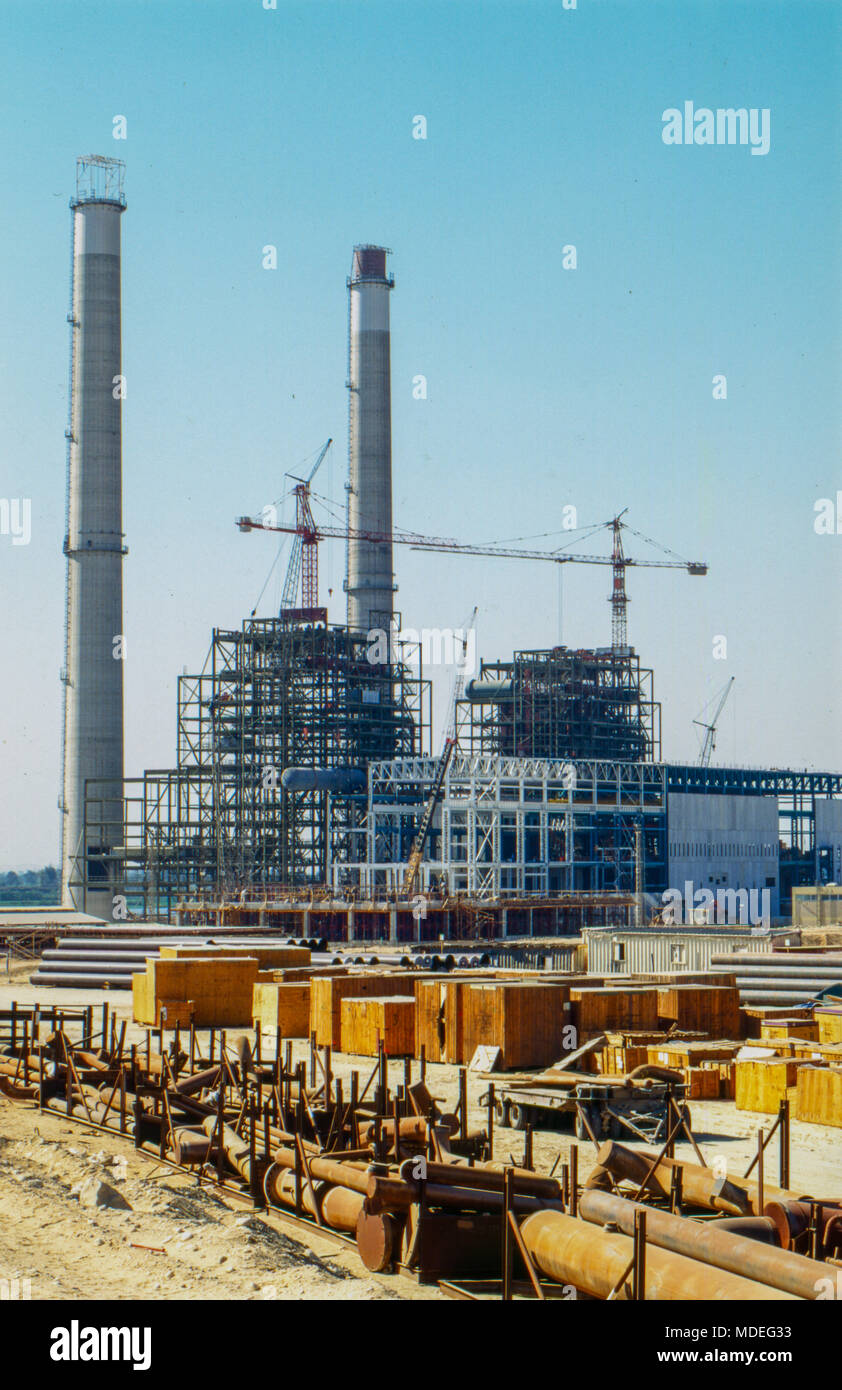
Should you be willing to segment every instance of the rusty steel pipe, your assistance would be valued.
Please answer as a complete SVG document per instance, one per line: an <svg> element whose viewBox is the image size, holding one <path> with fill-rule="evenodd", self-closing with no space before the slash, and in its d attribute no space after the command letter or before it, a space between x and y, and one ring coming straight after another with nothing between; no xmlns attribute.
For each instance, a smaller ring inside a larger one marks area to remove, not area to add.
<svg viewBox="0 0 842 1390"><path fill-rule="evenodd" d="M229 1125L222 1125L218 1143L228 1162L247 1184L251 1182L251 1165L250 1146L248 1140L237 1134ZM207 1117L202 1127L206 1135L212 1140L217 1130L217 1120L213 1117Z"/></svg>
<svg viewBox="0 0 842 1390"><path fill-rule="evenodd" d="M400 1117L398 1133L401 1139L415 1140L423 1143L427 1136L427 1121L421 1116ZM382 1140L390 1143L394 1142L394 1119L382 1119L380 1129ZM458 1133L459 1123L454 1115L444 1114L435 1122L439 1125L443 1125L452 1135ZM372 1121L366 1125L361 1126L360 1136L362 1143L373 1143L377 1124Z"/></svg>
<svg viewBox="0 0 842 1390"><path fill-rule="evenodd" d="M743 1217L724 1217L716 1221L715 1226L717 1231L729 1231L733 1233L780 1249L781 1245L776 1224L767 1216L745 1216Z"/></svg>
<svg viewBox="0 0 842 1390"><path fill-rule="evenodd" d="M312 1178L318 1181L325 1182L357 1192L365 1195L368 1191L369 1180L368 1165L362 1166L308 1154L307 1160ZM290 1169L296 1167L296 1155L294 1150L280 1149L274 1154L274 1162L283 1168Z"/></svg>
<svg viewBox="0 0 842 1390"><path fill-rule="evenodd" d="M323 1182L314 1181L312 1192L306 1177L302 1175L300 1201L302 1209L313 1217L317 1216L316 1204L318 1204L318 1215L324 1223L331 1228L352 1233L356 1231L357 1221L365 1199L363 1194L345 1187L331 1186ZM264 1191L268 1201L273 1205L296 1209L297 1181L295 1172L274 1163L267 1171L264 1180Z"/></svg>
<svg viewBox="0 0 842 1390"><path fill-rule="evenodd" d="M614 1224L626 1235L634 1235L635 1210L646 1210L647 1241L657 1247L785 1292L802 1299L811 1300L817 1297L817 1282L826 1275L826 1268L819 1262L782 1251L721 1229L718 1222L701 1222L645 1207L638 1203L597 1191L581 1194L579 1209L582 1218L598 1225Z"/></svg>
<svg viewBox="0 0 842 1390"><path fill-rule="evenodd" d="M640 1186L646 1179L646 1190L654 1195L669 1198L671 1194L671 1169L666 1159L662 1160L647 1179L648 1171L656 1155L631 1149L610 1140L600 1147L597 1156L598 1167L609 1172L616 1179L624 1179ZM729 1180L717 1180L711 1170L680 1163L682 1171L682 1195L684 1202L737 1216L751 1214L751 1207L746 1192Z"/></svg>
<svg viewBox="0 0 842 1390"><path fill-rule="evenodd" d="M777 1199L767 1202L764 1208L764 1215L773 1221L776 1227L782 1248L788 1251L793 1249L796 1241L809 1229L811 1213L809 1202ZM839 1216L842 1210L837 1202L821 1202L820 1225L827 1217Z"/></svg>
<svg viewBox="0 0 842 1390"><path fill-rule="evenodd" d="M634 1254L634 1240L624 1234L604 1231L582 1220L553 1211L544 1211L527 1217L520 1227L520 1234L528 1251L541 1274L562 1284L574 1287L594 1297L604 1299L619 1285L615 1298L631 1300L630 1270ZM652 1245L647 1245L645 1299L651 1301L795 1301L795 1296ZM647 1210L647 1224L653 1214Z"/></svg>
<svg viewBox="0 0 842 1390"><path fill-rule="evenodd" d="M497 1212L502 1210L504 1199L502 1190L477 1189L446 1184L410 1182L373 1173L368 1176L367 1209L373 1214L384 1212L404 1212L423 1198L431 1205L460 1210ZM515 1212L527 1214L546 1209L564 1210L561 1201L551 1201L545 1198L515 1193L512 1198L512 1207Z"/></svg>
<svg viewBox="0 0 842 1390"><path fill-rule="evenodd" d="M504 1183L504 1166L445 1164L425 1161L425 1180L429 1183L480 1190L502 1192ZM545 1198L552 1201L561 1199L561 1185L555 1178L543 1177L530 1170L512 1167L511 1171L513 1184L519 1194ZM400 1176L404 1181L417 1182L416 1171L420 1158L403 1160L400 1166Z"/></svg>

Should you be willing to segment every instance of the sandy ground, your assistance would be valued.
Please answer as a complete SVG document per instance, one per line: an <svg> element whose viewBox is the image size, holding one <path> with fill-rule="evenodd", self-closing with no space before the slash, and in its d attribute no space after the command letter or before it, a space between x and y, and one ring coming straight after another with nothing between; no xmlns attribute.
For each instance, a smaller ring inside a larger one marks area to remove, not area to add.
<svg viewBox="0 0 842 1390"><path fill-rule="evenodd" d="M27 1280L32 1299L392 1299L438 1299L443 1295L404 1276L369 1275L352 1248L342 1248L315 1235L306 1239L275 1213L256 1212L135 1151L132 1143L30 1107L0 1100L0 1278ZM773 1117L737 1111L732 1102L692 1102L693 1129L707 1162L723 1156L731 1173L743 1173L756 1150L758 1127L771 1125ZM792 1121L791 1187L823 1197L842 1196L842 1130ZM54 991L28 985L31 966L13 968L11 979L0 973L0 1008L9 1008L10 1001L101 1005L105 998L120 1017L131 1018L131 998L126 991ZM573 1135L538 1129L534 1136L534 1167L546 1173L559 1158L566 1161ZM459 1077L455 1067L431 1066L427 1070L428 1087L447 1109L455 1108ZM86 1183L103 1178L126 1199L128 1209L86 1206ZM495 1129L495 1158L522 1161L524 1136L505 1127ZM471 1127L484 1126L486 1112L479 1102L489 1083L473 1076L468 1079ZM372 1059L335 1056L334 1072L345 1080L357 1068L364 1084L372 1070ZM590 1142L579 1144L580 1175L586 1178L596 1154ZM777 1183L777 1141L771 1140L766 1180ZM403 1064L392 1063L389 1083L394 1087L403 1080ZM309 1055L305 1043L294 1044L296 1061ZM677 1155L693 1158L689 1143L677 1146ZM145 1034L132 1024L129 1036L136 1041Z"/></svg>

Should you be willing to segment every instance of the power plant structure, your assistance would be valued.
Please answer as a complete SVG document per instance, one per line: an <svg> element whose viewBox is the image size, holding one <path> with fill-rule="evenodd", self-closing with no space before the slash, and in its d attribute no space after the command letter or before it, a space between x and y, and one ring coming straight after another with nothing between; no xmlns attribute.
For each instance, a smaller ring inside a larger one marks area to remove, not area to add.
<svg viewBox="0 0 842 1390"><path fill-rule="evenodd" d="M704 575L708 566L673 555L653 561L625 555L623 512L593 530L612 530L611 556L509 549L417 535L392 526L390 299L394 285L383 246L355 246L348 286L349 398L347 524L321 526L311 511L310 482L331 441L323 447L308 478L297 480L295 525L239 517L240 530L287 531L295 537L280 613L270 618L247 617L239 629L214 629L203 670L178 679L177 764L119 782L117 741L99 766L77 736L64 783L84 799L83 824L65 814L67 881L79 906L108 916L109 893L119 881L135 915L168 920L279 924L291 903L319 903L321 933L336 939L428 940L440 935L568 934L589 926L637 926L656 917L665 889L686 886L762 894L772 918L787 910L794 886L842 879L842 774L664 763L654 675L628 643L626 568L643 563ZM394 544L441 552L613 567L611 647L518 650L503 660L486 660L455 702L444 754L432 747L431 688L421 660L400 644L393 563ZM119 239L115 274L109 261L117 330L84 371L75 365L104 306L80 299L96 265L74 267L74 351L71 492L85 482L82 463L95 457L105 479L107 516L68 528L68 564L76 584L81 559L120 565L119 400L104 403L103 384L119 372ZM102 566L69 606L68 632L97 643L97 685L78 672L81 658L68 638L68 731L82 709L87 728L119 729L122 664L111 656L111 635L120 631L119 583L104 604ZM329 537L346 543L347 622L332 624L319 600L317 546ZM77 216L101 208L118 228L123 183L116 198L77 197ZM97 433L83 387L104 409ZM413 896L408 899L408 860L413 859ZM388 632L386 655L371 643Z"/></svg>
<svg viewBox="0 0 842 1390"><path fill-rule="evenodd" d="M112 849L123 841L119 834L123 789L123 665L122 564L125 551L122 520L121 220L126 204L123 188L124 166L120 160L91 156L78 159L72 229L70 410L67 434L67 506L64 544L67 566L64 696L61 864L63 904L110 918L115 884ZM86 790L96 784L100 816L86 812Z"/></svg>

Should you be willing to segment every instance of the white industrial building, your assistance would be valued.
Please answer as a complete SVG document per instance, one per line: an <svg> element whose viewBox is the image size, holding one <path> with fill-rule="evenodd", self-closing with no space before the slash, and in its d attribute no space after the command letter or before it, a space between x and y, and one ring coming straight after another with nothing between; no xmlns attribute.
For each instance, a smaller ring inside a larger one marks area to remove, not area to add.
<svg viewBox="0 0 842 1390"><path fill-rule="evenodd" d="M710 793L706 794L677 792L668 796L668 870L667 887L677 892L688 905L691 895L704 890L718 898L721 907L725 891L750 893L750 903L766 904L765 919L779 915L779 822L777 798L773 796L751 796ZM729 909L733 900L724 905L728 921L738 920ZM708 920L720 921L725 914L709 911ZM768 898L761 897L763 890L768 890ZM751 921L744 911L742 921ZM679 920L686 920L686 911Z"/></svg>

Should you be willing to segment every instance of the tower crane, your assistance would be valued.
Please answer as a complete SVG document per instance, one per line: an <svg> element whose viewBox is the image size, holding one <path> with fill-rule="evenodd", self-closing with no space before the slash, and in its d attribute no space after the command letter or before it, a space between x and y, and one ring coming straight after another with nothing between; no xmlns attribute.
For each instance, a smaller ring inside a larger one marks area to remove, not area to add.
<svg viewBox="0 0 842 1390"><path fill-rule="evenodd" d="M703 562L686 560L630 527L621 519L625 510L607 522L592 527L587 536L611 528L613 536L612 556L587 555L560 551L546 551L504 546L475 544L447 538L433 537L398 529L382 533L314 523L310 510L308 493L306 518L293 524L270 525L259 517L238 517L236 523L241 531L262 530L297 534L314 551L321 538L350 539L407 545L416 550L484 556L505 559L537 560L557 564L576 563L611 565L613 569L612 608L612 649L621 650L627 646L626 607L629 601L625 586L625 571L629 566L656 568L684 569L692 576L706 575L709 567ZM642 560L624 554L622 532L627 530L671 557L667 560Z"/></svg>
<svg viewBox="0 0 842 1390"><path fill-rule="evenodd" d="M321 449L309 474L304 480L291 475L296 484L293 492L296 503L295 527L271 529L291 529L295 536L290 556L281 599L281 612L295 608L299 579L301 583L301 606L305 609L318 608L318 543L320 535L312 514L310 502L310 485L332 444L330 437Z"/></svg>
<svg viewBox="0 0 842 1390"><path fill-rule="evenodd" d="M437 763L430 792L413 841L405 873L402 890L403 896L409 897L415 885L432 821L442 795L445 776L457 743L456 724L457 704L464 691L465 657L470 636L478 611L475 605L463 637L461 659L457 663L448 710L448 716L443 747Z"/></svg>
<svg viewBox="0 0 842 1390"><path fill-rule="evenodd" d="M709 724L698 719L692 722L705 730L705 737L698 761L698 767L709 767L711 757L716 745L716 733L717 725L736 677L732 676L726 684L721 694L714 715Z"/></svg>

